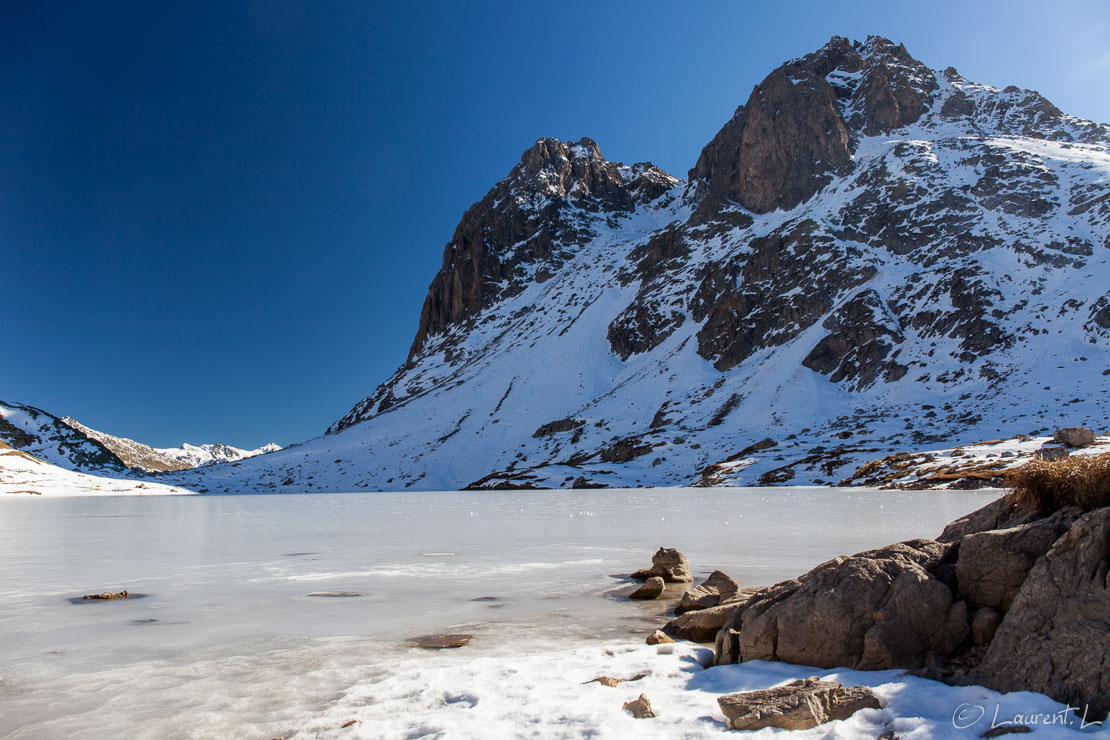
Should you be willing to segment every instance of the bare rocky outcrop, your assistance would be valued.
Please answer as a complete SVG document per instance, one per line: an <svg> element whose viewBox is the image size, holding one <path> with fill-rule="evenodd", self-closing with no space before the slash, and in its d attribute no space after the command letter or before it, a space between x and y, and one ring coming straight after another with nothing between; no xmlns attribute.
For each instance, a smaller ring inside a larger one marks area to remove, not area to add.
<svg viewBox="0 0 1110 740"><path fill-rule="evenodd" d="M626 213L660 196L677 181L648 163L626 170L621 164L604 160L596 143L586 137L575 143L545 137L526 150L515 168L464 215L444 251L442 267L430 285L410 355L414 356L430 338L469 318L496 301L515 294L540 273L553 275L581 244L594 234L576 215L576 210L592 213Z"/></svg>
<svg viewBox="0 0 1110 740"><path fill-rule="evenodd" d="M989 607L1002 614L1006 613L1035 562L1048 551L1080 513L1077 509L1069 508L1058 512L1049 517L1014 527L992 530L970 534L960 539L956 571L960 594L968 603L969 608Z"/></svg>
<svg viewBox="0 0 1110 740"><path fill-rule="evenodd" d="M1074 448L1085 447L1095 443L1096 435L1092 430L1081 427L1069 427L1055 430L1053 437L1055 442Z"/></svg>
<svg viewBox="0 0 1110 740"><path fill-rule="evenodd" d="M866 388L882 378L890 382L898 379L907 373L907 367L894 361L890 354L905 340L898 321L883 304L879 295L870 289L858 294L825 320L821 326L831 332L820 341L803 361L803 365L828 376L833 383L848 381L848 386L857 389Z"/></svg>
<svg viewBox="0 0 1110 740"><path fill-rule="evenodd" d="M533 438L541 438L561 433L573 431L581 427L585 424L585 420L579 419L568 418L549 422L539 427L533 434Z"/></svg>
<svg viewBox="0 0 1110 740"><path fill-rule="evenodd" d="M630 575L637 580L646 580L658 576L668 583L688 583L693 581L688 560L684 554L673 548L661 548L652 556L652 566L646 569L642 569Z"/></svg>
<svg viewBox="0 0 1110 740"><path fill-rule="evenodd" d="M1087 711L1088 720L1102 719L1110 707L1110 507L1084 511L1068 505L1049 514L1021 509L1007 496L948 525L941 538L946 541L915 540L828 561L795 580L740 592L733 603L714 609L732 611L714 640L717 665L760 659L832 668L842 666L860 669L909 668L921 675L958 684L977 683L998 691L1034 690ZM685 614L666 626L668 633L694 640L692 625L680 622L709 614L709 610Z"/></svg>
<svg viewBox="0 0 1110 740"><path fill-rule="evenodd" d="M618 441L602 449L600 453L600 458L603 462L616 463L624 463L648 454L652 451L653 447L650 443L646 443L637 438L626 438Z"/></svg>
<svg viewBox="0 0 1110 740"><path fill-rule="evenodd" d="M863 45L836 36L819 51L779 67L754 89L747 100L702 152L690 175L691 181L704 180L714 192L721 193L757 213L791 208L808 199L836 175L851 170L853 139L860 133L869 135L888 131L916 121L925 111L937 84L930 70L912 58L904 48L880 37L872 37Z"/></svg>
<svg viewBox="0 0 1110 740"><path fill-rule="evenodd" d="M753 596L737 610L718 643L717 663L724 664L760 659L827 667L843 666L868 670L919 667L929 653L952 654L965 641L969 630L966 604L954 599L950 587L935 575L951 552L951 547L931 540L914 540L826 562L796 580L786 581Z"/></svg>
<svg viewBox="0 0 1110 740"><path fill-rule="evenodd" d="M740 588L739 583L721 571L715 569L704 582L695 586L687 591L675 607L674 614L680 615L686 612L710 608L718 605L734 596Z"/></svg>
<svg viewBox="0 0 1110 740"><path fill-rule="evenodd" d="M718 634L725 625L729 623L739 605L735 603L727 603L721 605L713 606L703 609L688 611L673 619L664 626L663 632L675 638L701 643L714 643Z"/></svg>
<svg viewBox="0 0 1110 740"><path fill-rule="evenodd" d="M980 508L946 525L937 541L944 543L955 542L970 534L992 530L1008 528L1034 521L1040 517L1039 512L1018 507L1007 497L1003 496Z"/></svg>
<svg viewBox="0 0 1110 740"><path fill-rule="evenodd" d="M811 677L770 689L727 695L718 698L718 703L726 718L729 730L753 731L769 727L793 730L809 729L830 721L845 719L861 709L881 709L882 705L869 688L861 686L845 688L839 683Z"/></svg>
<svg viewBox="0 0 1110 740"><path fill-rule="evenodd" d="M707 267L691 301L692 315L695 321L705 321L697 334L698 352L719 370L726 371L742 363L759 350L784 344L792 340L834 308L836 295L862 284L876 274L874 266L859 264L847 250L840 249L834 239L816 232L816 223L808 222L792 222L750 242L749 250ZM814 273L812 265L822 262L822 270Z"/></svg>
<svg viewBox="0 0 1110 740"><path fill-rule="evenodd" d="M999 691L1029 690L1042 692L1059 701L1082 708L1089 707L1088 720L1100 719L1110 712L1110 508L1101 508L1080 516L1041 559L1033 566L994 636L981 664L970 672L969 679Z"/></svg>

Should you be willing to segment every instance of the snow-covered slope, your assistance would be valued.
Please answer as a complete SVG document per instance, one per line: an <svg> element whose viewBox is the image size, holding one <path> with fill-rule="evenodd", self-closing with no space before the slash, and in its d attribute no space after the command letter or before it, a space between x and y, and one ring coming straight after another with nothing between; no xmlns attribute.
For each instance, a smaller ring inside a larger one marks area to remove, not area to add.
<svg viewBox="0 0 1110 740"><path fill-rule="evenodd" d="M132 478L148 473L179 471L212 464L236 461L282 449L272 442L254 450L245 450L224 444L184 445L178 448L156 449L131 439L116 436L87 427L71 417L58 417L39 408L12 402L0 401L0 440L15 449L67 470L111 477Z"/></svg>
<svg viewBox="0 0 1110 740"><path fill-rule="evenodd" d="M1052 436L1033 437L1019 435L1007 439L991 440L950 448L898 453L866 463L839 484L899 489L944 488L966 489L1004 484L1004 477L1007 472L1038 459L1043 459L1046 451L1062 456L1080 457L1110 454L1110 435L1099 436L1091 445L1076 449L1070 449L1056 442Z"/></svg>
<svg viewBox="0 0 1110 740"><path fill-rule="evenodd" d="M156 450L147 445L127 438L119 437L92 429L69 417L63 417L62 420L65 424L102 444L113 453L128 467L150 472L157 472L186 469L194 466Z"/></svg>
<svg viewBox="0 0 1110 740"><path fill-rule="evenodd" d="M873 37L863 44L840 39L771 73L707 146L685 182L644 164L630 167L606 161L593 141L539 140L503 181L463 216L429 291L409 360L322 437L262 458L179 475L181 480L213 490L342 490L514 486L835 483L867 461L905 450L957 445L1074 425L1105 429L1110 365L1110 128L1065 115L1035 92L979 86L952 70L931 71L889 40Z"/></svg>
<svg viewBox="0 0 1110 740"><path fill-rule="evenodd" d="M36 407L0 400L0 439L14 449L20 450L46 462L68 469L100 474L118 475L126 472L129 466L101 442L56 416Z"/></svg>
<svg viewBox="0 0 1110 740"><path fill-rule="evenodd" d="M180 488L155 482L94 475L71 471L49 463L0 441L0 494L57 496L90 495L155 495L188 494L193 492Z"/></svg>
<svg viewBox="0 0 1110 740"><path fill-rule="evenodd" d="M185 468L193 468L212 464L237 461L263 454L278 451L281 447L273 443L269 443L257 449L246 450L223 444L213 444L193 445L186 443L180 447L174 448L160 448L155 450L158 454L178 462Z"/></svg>

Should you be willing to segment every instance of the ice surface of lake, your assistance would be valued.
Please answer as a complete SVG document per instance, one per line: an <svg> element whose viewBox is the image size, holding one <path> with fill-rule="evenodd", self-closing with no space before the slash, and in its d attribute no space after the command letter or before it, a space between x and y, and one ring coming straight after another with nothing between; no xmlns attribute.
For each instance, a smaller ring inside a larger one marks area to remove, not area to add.
<svg viewBox="0 0 1110 740"><path fill-rule="evenodd" d="M998 492L917 492L782 488L661 490L19 499L0 502L0 737L235 737L400 736L468 736L463 723L436 724L440 712L493 711L495 698L476 699L482 681L498 695L498 665L545 665L545 655L636 644L663 619L664 604L629 602L629 583L615 576L648 565L657 546L677 547L688 555L698 579L719 567L748 587L793 577L828 558L914 537L936 537L945 523L987 503ZM407 636L460 630L476 635L469 647L449 652L420 651L400 645ZM437 669L465 678L468 690L429 700L425 690ZM84 594L125 588L144 597L104 603L68 601ZM355 592L365 595L344 598L307 596L315 592ZM341 732L336 723L349 716L363 721ZM583 719L550 717L570 729ZM370 718L388 709L375 726Z"/></svg>

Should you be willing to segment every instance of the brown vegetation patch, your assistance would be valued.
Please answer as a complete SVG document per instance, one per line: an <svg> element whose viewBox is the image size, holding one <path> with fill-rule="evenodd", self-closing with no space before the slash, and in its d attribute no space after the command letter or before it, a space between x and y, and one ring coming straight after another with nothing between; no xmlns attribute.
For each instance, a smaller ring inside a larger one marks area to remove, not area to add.
<svg viewBox="0 0 1110 740"><path fill-rule="evenodd" d="M1018 507L1033 508L1049 513L1069 505L1076 505L1086 510L1110 506L1110 453L1096 455L1078 455L1056 460L1037 460L1008 472L1005 477L1006 486L1012 489L1009 495Z"/></svg>

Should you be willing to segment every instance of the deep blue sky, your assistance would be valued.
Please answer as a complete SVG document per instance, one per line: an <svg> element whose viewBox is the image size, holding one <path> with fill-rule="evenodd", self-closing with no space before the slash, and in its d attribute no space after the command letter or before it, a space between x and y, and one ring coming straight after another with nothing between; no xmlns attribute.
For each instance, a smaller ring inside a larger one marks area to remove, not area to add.
<svg viewBox="0 0 1110 740"><path fill-rule="evenodd" d="M683 177L702 147L762 78L783 61L820 47L833 33L860 39L874 32L904 43L913 55L934 67L956 66L970 80L1037 89L1068 113L1110 122L1110 5L1104 0L1073 2L741 2L487 3L252 2L92 2L8 1L0 5L0 302L0 398L30 403L109 432L161 446L220 441L250 448L271 440L283 444L317 436L405 359L428 283L461 213L509 170L536 137L594 138L610 160L649 161Z"/></svg>

